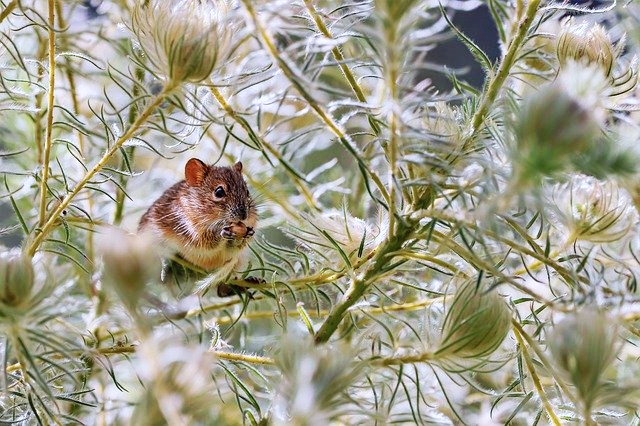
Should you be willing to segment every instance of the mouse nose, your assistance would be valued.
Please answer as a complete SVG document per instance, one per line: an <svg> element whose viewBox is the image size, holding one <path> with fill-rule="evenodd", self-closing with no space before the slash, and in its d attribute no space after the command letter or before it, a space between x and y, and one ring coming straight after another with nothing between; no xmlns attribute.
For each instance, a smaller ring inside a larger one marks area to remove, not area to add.
<svg viewBox="0 0 640 426"><path fill-rule="evenodd" d="M239 220L243 221L247 219L247 210L246 206L242 205L238 205L237 207L236 205L235 213Z"/></svg>

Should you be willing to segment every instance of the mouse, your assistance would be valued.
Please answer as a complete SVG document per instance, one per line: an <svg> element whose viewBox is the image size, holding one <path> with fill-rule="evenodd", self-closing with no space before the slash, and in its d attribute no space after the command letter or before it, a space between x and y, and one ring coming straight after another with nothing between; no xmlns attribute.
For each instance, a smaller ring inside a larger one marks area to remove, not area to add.
<svg viewBox="0 0 640 426"><path fill-rule="evenodd" d="M192 158L186 163L184 173L185 178L168 189L153 203L140 219L138 231L151 233L165 249L208 273L215 271L215 276L220 280L226 279L233 270L241 264L244 251L255 234L258 217L257 208L242 174L243 166L240 161L229 167L209 165L197 158Z"/></svg>

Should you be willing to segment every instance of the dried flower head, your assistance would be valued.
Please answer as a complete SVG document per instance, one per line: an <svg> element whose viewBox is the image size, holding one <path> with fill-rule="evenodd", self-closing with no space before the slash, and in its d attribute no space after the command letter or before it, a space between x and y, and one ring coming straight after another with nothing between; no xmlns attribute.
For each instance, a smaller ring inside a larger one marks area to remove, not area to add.
<svg viewBox="0 0 640 426"><path fill-rule="evenodd" d="M628 235L638 222L638 213L634 207L630 196L625 189L619 188L616 182L612 180L602 181L589 176L578 174L572 176L568 183L555 185L552 196L554 204L558 214L558 221L567 233L566 242L571 243L578 240L600 243L617 241Z"/></svg>
<svg viewBox="0 0 640 426"><path fill-rule="evenodd" d="M340 414L339 408L346 399L346 391L362 373L363 364L356 361L352 348L341 341L333 345L315 346L311 337L300 338L300 336L286 335L278 347L274 359L281 374L277 376L276 386L278 390L273 409L276 424L320 425L328 423Z"/></svg>
<svg viewBox="0 0 640 426"><path fill-rule="evenodd" d="M613 71L614 63L620 52L620 48L613 45L606 30L601 25L597 24L591 25L587 23L575 25L572 20L568 20L563 27L558 37L556 52L561 68L566 66L568 62L573 61L597 65L606 77L610 77Z"/></svg>
<svg viewBox="0 0 640 426"><path fill-rule="evenodd" d="M167 336L161 338L155 337L144 340L137 349L142 361L136 364L136 373L146 386L137 401L132 416L132 424L228 424L215 417L220 414L214 411L216 390L210 374L214 366L215 358L201 346L191 346Z"/></svg>
<svg viewBox="0 0 640 426"><path fill-rule="evenodd" d="M156 253L152 236L144 233L139 235L129 234L117 228L110 228L104 232L99 241L99 249L102 254L104 265L104 281L114 289L120 298L127 306L132 307L136 306L139 299L143 292L145 285L155 277L159 278L161 269L159 255Z"/></svg>
<svg viewBox="0 0 640 426"><path fill-rule="evenodd" d="M317 214L306 216L307 224L297 232L296 237L301 240L326 254L329 251L335 251L338 247L351 262L367 254L373 250L384 234L379 227L375 227L366 221L355 217L344 211L333 210Z"/></svg>
<svg viewBox="0 0 640 426"><path fill-rule="evenodd" d="M235 27L229 18L230 6L223 0L151 0L137 4L132 13L132 28L150 62L173 83L189 82L198 83L208 78L216 65L226 58L230 50Z"/></svg>
<svg viewBox="0 0 640 426"><path fill-rule="evenodd" d="M502 344L510 328L511 313L504 299L495 291L483 292L482 288L477 288L475 281L465 281L457 290L443 323L442 338L439 348L434 352L435 357L442 361L450 361L457 365L463 359L480 360L489 356Z"/></svg>
<svg viewBox="0 0 640 426"><path fill-rule="evenodd" d="M21 308L30 300L34 284L34 270L30 258L22 253L21 249L13 249L6 251L0 251L0 304L13 308Z"/></svg>
<svg viewBox="0 0 640 426"><path fill-rule="evenodd" d="M586 309L575 314L568 316L552 328L547 339L549 348L557 365L575 387L583 407L583 412L588 413L596 405L601 393L605 390L603 377L606 369L614 359L617 351L615 328L605 314L590 309Z"/></svg>

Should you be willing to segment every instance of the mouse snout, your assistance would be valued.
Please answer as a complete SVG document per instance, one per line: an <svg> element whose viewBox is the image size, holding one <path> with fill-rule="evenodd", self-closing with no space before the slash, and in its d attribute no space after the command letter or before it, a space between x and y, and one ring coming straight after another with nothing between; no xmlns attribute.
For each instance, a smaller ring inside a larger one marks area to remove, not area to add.
<svg viewBox="0 0 640 426"><path fill-rule="evenodd" d="M238 206L237 204L233 210L234 215L236 216L239 221L243 221L247 219L248 215L248 211L247 207L243 204L239 204Z"/></svg>

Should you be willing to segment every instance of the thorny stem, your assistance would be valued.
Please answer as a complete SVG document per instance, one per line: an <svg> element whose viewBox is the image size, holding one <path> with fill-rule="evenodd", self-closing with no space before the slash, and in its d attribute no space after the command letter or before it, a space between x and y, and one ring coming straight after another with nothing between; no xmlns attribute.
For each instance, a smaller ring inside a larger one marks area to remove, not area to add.
<svg viewBox="0 0 640 426"><path fill-rule="evenodd" d="M552 407L547 397L536 371L524 340L522 334L524 332L517 321L512 320L512 324L514 324L514 333L520 347L522 355L530 375L538 394L547 414L554 425L558 426L561 424Z"/></svg>
<svg viewBox="0 0 640 426"><path fill-rule="evenodd" d="M359 168L365 179L369 176L382 195L386 204L387 208L390 203L390 196L380 179L365 163L361 154L357 146L355 146L342 128L320 105L311 95L302 83L302 78L298 76L291 66L283 58L279 53L274 42L259 21L256 13L250 0L242 0L243 3L263 43L283 73L316 114L354 158L358 164Z"/></svg>
<svg viewBox="0 0 640 426"><path fill-rule="evenodd" d="M50 214L49 218L29 245L27 250L28 256L33 256L44 239L55 226L61 214L68 206L74 198L84 187L107 163L130 138L132 138L139 129L148 119L165 98L178 86L178 83L170 81L145 109L123 135L118 138L103 156L84 176L59 204L55 210Z"/></svg>
<svg viewBox="0 0 640 426"><path fill-rule="evenodd" d="M48 88L47 99L46 132L44 144L44 155L42 161L42 172L40 192L39 219L39 226L43 225L45 220L47 195L48 191L49 166L52 144L52 135L55 85L56 55L55 13L55 4L56 0L48 0L48 55L49 59L48 64Z"/></svg>

